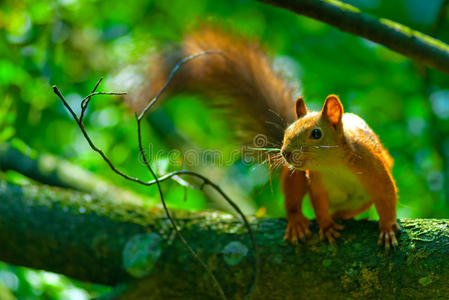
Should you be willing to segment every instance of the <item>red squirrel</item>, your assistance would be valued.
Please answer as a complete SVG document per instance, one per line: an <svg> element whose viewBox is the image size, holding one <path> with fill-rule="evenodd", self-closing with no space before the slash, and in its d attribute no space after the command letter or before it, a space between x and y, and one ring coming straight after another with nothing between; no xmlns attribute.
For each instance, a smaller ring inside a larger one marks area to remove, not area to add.
<svg viewBox="0 0 449 300"><path fill-rule="evenodd" d="M214 51L218 52L195 58L182 66L173 78L165 95L186 92L201 94L207 102L227 112L236 132L243 133L242 144L250 145L255 135L264 134L270 142L279 145L283 164L282 179L282 188L285 198L285 206L288 223L284 238L293 243L310 235L309 220L302 214L302 201L305 195L309 194L320 229L320 236L333 244L343 226L336 224L334 219L348 219L357 216L374 204L378 212L380 233L378 242L387 248L397 246L396 232L399 227L396 221L397 190L392 174L393 160L369 126L357 115L343 112L342 104L336 95L328 95L320 112L308 111L304 101L300 96L293 105L293 90L272 67L272 62L258 42L239 35L230 33L212 26L186 35L180 44L172 51L156 55L150 68L145 86L125 100L136 112L140 112L164 85L172 68L183 58L204 51ZM285 121L290 124L286 129Z"/></svg>

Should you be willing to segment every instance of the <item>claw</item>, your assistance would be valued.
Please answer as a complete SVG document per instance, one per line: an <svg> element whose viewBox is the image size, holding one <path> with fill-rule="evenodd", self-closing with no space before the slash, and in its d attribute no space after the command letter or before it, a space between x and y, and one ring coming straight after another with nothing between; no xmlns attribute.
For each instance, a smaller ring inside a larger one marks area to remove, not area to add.
<svg viewBox="0 0 449 300"><path fill-rule="evenodd" d="M335 245L335 240L333 236L334 233L333 233L329 231L326 233L326 237L329 243L329 244L334 245Z"/></svg>
<svg viewBox="0 0 449 300"><path fill-rule="evenodd" d="M341 236L340 232L337 230L342 230L343 226L333 222L330 223L330 224L325 227L324 228L320 227L320 240L324 240L326 236L327 241L328 239L329 244L334 245L336 244L335 239L336 239Z"/></svg>
<svg viewBox="0 0 449 300"><path fill-rule="evenodd" d="M395 233L399 228L399 227L396 223L390 228L388 228L382 229L382 227L379 235L378 244L381 247L383 243L384 244L385 250L389 250L391 248L396 249L398 245L398 242Z"/></svg>
<svg viewBox="0 0 449 300"><path fill-rule="evenodd" d="M288 240L289 241L293 244L297 244L298 243L298 239L304 242L306 241L307 237L311 236L311 233L308 227L309 227L309 220L306 218L302 216L298 216L298 217L289 218L287 227L286 231L284 235L284 240Z"/></svg>
<svg viewBox="0 0 449 300"><path fill-rule="evenodd" d="M344 229L344 226L336 223L334 223L334 228L338 229L336 230L340 230Z"/></svg>

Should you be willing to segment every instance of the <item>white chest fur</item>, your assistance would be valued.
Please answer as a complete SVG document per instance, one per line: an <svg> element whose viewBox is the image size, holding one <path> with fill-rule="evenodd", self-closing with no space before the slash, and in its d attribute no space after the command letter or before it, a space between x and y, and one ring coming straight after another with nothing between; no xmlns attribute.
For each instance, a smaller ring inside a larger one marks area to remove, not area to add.
<svg viewBox="0 0 449 300"><path fill-rule="evenodd" d="M359 208L364 204L370 200L370 196L360 182L357 176L344 166L335 166L334 168L330 168L322 171L323 178L323 182L329 197L329 211L332 213L344 210L355 210Z"/></svg>

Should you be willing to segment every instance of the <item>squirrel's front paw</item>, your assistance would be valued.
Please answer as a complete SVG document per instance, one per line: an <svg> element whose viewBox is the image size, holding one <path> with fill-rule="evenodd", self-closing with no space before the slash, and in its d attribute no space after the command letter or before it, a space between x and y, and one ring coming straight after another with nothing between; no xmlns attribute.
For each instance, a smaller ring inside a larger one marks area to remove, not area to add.
<svg viewBox="0 0 449 300"><path fill-rule="evenodd" d="M335 245L335 239L339 237L341 233L338 231L343 229L343 226L338 224L331 220L325 224L324 225L320 224L320 228L319 232L321 241L322 240L327 239L330 245Z"/></svg>
<svg viewBox="0 0 449 300"><path fill-rule="evenodd" d="M287 228L284 236L284 240L287 240L294 244L297 244L298 240L298 238L304 241L311 235L311 233L309 229L309 224L310 222L306 217L302 216L290 216L289 215Z"/></svg>
<svg viewBox="0 0 449 300"><path fill-rule="evenodd" d="M394 249L398 246L398 242L396 238L395 232L399 230L400 229L399 225L395 222L393 225L389 226L384 226L380 225L380 233L378 241L378 245L380 245L384 244L387 251L391 247L395 248Z"/></svg>

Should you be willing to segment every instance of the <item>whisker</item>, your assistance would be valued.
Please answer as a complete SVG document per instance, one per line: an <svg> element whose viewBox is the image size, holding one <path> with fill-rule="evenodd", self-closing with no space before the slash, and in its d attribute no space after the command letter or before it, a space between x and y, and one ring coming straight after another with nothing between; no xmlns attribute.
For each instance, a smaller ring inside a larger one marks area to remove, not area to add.
<svg viewBox="0 0 449 300"><path fill-rule="evenodd" d="M268 161L268 165L269 163L270 168L275 165L275 164L277 161L278 160L272 157L270 157Z"/></svg>
<svg viewBox="0 0 449 300"><path fill-rule="evenodd" d="M267 144L269 144L273 146L274 147L276 147L281 148L282 146L282 141L276 141L278 140L273 141L271 138L268 142L267 140ZM283 128L282 130L284 130Z"/></svg>
<svg viewBox="0 0 449 300"><path fill-rule="evenodd" d="M274 194L272 182L272 178L271 174L272 170L271 164L269 164L269 177L270 189L272 193L273 194ZM270 156L269 155L268 160L270 160Z"/></svg>
<svg viewBox="0 0 449 300"><path fill-rule="evenodd" d="M267 144L271 145L273 147L280 148L282 147L282 143L277 142L267 141Z"/></svg>
<svg viewBox="0 0 449 300"><path fill-rule="evenodd" d="M339 145L319 145L317 146L312 146L310 147L317 148L336 148L341 146Z"/></svg>
<svg viewBox="0 0 449 300"><path fill-rule="evenodd" d="M285 165L286 162L285 161L283 158L284 157L276 157L278 158L273 158L272 168L273 166L273 168L277 168Z"/></svg>
<svg viewBox="0 0 449 300"><path fill-rule="evenodd" d="M265 121L266 124L272 125L278 129L282 130L282 131L286 128L283 128L280 124L273 122L269 121Z"/></svg>
<svg viewBox="0 0 449 300"><path fill-rule="evenodd" d="M272 157L273 156L269 155L268 156L266 159L259 163L259 165L262 165L266 163L270 166L271 165L271 161Z"/></svg>
<svg viewBox="0 0 449 300"><path fill-rule="evenodd" d="M287 123L283 117L277 112L271 109L269 109L269 111L279 118L286 126Z"/></svg>
<svg viewBox="0 0 449 300"><path fill-rule="evenodd" d="M281 153L279 152L275 152L277 153L270 153L271 158L272 157L276 157L277 158L282 157Z"/></svg>
<svg viewBox="0 0 449 300"><path fill-rule="evenodd" d="M274 158L282 158L283 156L279 153L274 153L276 154L271 154L271 157Z"/></svg>
<svg viewBox="0 0 449 300"><path fill-rule="evenodd" d="M278 168L279 167L279 163L276 163L272 165L272 169L274 170Z"/></svg>
<svg viewBox="0 0 449 300"><path fill-rule="evenodd" d="M266 159L263 161L259 163L259 165L263 165L269 161L268 157L267 159Z"/></svg>
<svg viewBox="0 0 449 300"><path fill-rule="evenodd" d="M280 148L258 148L248 147L249 150L265 151L280 151Z"/></svg>

